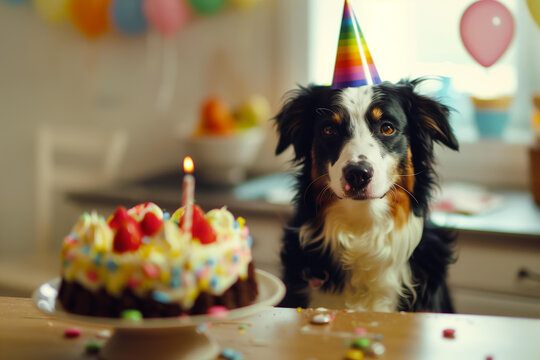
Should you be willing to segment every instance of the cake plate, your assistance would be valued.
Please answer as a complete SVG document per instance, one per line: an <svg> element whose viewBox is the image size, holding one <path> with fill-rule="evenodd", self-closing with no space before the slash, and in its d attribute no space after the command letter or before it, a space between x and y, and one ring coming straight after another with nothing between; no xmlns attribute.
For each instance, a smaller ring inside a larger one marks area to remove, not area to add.
<svg viewBox="0 0 540 360"><path fill-rule="evenodd" d="M114 328L114 333L101 350L100 358L109 360L136 359L147 359L172 360L187 359L192 360L215 359L219 353L219 346L205 331L201 331L200 325L210 322L234 320L260 312L266 307L276 305L283 297L285 293L285 287L279 279L267 272L256 269L256 279L258 283L259 295L253 304L243 307L231 310L223 317L215 317L203 315L163 318L142 319L141 321L133 321L122 319L76 315L66 312L56 300L60 283L59 277L43 284L33 292L32 299L37 308L45 313L66 321Z"/></svg>

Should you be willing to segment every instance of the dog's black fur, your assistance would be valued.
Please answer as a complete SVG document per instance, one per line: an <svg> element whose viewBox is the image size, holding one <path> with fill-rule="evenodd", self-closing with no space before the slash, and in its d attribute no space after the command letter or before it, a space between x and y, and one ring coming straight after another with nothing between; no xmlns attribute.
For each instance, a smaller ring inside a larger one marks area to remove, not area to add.
<svg viewBox="0 0 540 360"><path fill-rule="evenodd" d="M326 163L334 164L348 138L346 127L337 129L339 137L321 139L319 130L328 120L332 113L337 113L345 120L352 116L338 101L340 94L343 90L322 86L311 86L293 91L274 121L280 138L275 153L280 154L290 146L294 149L294 164L298 166L294 216L284 231L281 254L283 269L283 279L287 287L287 294L281 305L287 307L308 307L310 303L308 279L321 279L321 291L338 294L343 290L349 274L353 269L345 270L339 260L335 258L329 249L321 246L322 240L302 245L299 238L299 229L309 223L314 229L314 235L320 234L324 223L324 207L336 197L324 202L320 200L322 186L316 186L314 177L325 172ZM411 190L409 211L416 216L427 218L430 199L437 180L434 170L434 141L455 150L459 148L448 121L449 108L430 98L416 93L415 88L422 80L410 80L403 80L396 84L386 82L373 86L373 96L368 109L378 108L393 116L394 125L402 129L402 135L391 140L386 137L380 139L385 149L399 155L401 159L400 168L405 166L407 148L412 155L412 167L414 171L414 186ZM446 281L447 267L455 260L452 251L455 236L450 231L435 227L426 220L420 241L408 261L411 270L416 296L408 292L400 296L395 310L417 311L454 312Z"/></svg>

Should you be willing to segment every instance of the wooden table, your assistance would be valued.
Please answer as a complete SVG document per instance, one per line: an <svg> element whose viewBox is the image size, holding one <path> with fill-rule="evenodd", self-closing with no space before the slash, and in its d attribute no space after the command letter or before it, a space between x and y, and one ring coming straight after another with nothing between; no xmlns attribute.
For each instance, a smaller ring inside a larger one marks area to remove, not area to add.
<svg viewBox="0 0 540 360"><path fill-rule="evenodd" d="M237 321L222 321L211 324L206 331L217 341L221 348L231 348L243 354L243 359L292 359L296 360L319 359L343 359L346 352L351 349L350 341L358 337L353 333L367 331L366 336L371 338L380 334L384 337L380 341L387 349L380 359L401 359L428 360L450 359L455 360L472 359L485 360L491 356L493 360L527 360L540 359L540 320L520 318L419 313L354 313L342 311L304 309L299 312L295 309L269 308L260 313ZM64 337L64 330L72 324L57 320L42 313L35 308L30 299L20 298L0 297L0 359L98 359L96 355L85 354L85 346L90 340L107 341L97 336L104 327L77 326L83 331L80 337L69 339ZM316 313L329 313L335 318L327 325L313 325L310 321ZM447 328L455 330L455 338L445 338L442 331ZM373 358L366 355L365 359Z"/></svg>

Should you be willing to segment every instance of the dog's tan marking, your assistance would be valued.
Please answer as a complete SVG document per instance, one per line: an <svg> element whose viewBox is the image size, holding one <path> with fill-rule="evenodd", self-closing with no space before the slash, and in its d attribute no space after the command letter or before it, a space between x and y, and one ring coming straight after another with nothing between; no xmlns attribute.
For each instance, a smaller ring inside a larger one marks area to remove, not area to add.
<svg viewBox="0 0 540 360"><path fill-rule="evenodd" d="M380 120L382 118L383 114L382 110L380 108L376 107L374 108L373 108L371 112L372 118L376 121Z"/></svg>
<svg viewBox="0 0 540 360"><path fill-rule="evenodd" d="M409 147L406 164L403 169L397 169L397 173L398 178L396 182L397 186L390 192L388 196L391 212L395 222L395 228L400 229L407 223L410 212L410 201L411 201L409 193L413 195L414 181L414 170L412 162L412 153Z"/></svg>
<svg viewBox="0 0 540 360"><path fill-rule="evenodd" d="M343 124L342 123L342 118L338 115L340 114L334 113L332 117L333 121L339 125Z"/></svg>

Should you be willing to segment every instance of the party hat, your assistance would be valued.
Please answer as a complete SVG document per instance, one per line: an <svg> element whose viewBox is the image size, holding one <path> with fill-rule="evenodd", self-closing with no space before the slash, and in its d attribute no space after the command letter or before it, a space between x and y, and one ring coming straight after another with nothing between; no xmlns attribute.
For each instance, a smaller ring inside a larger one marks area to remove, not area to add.
<svg viewBox="0 0 540 360"><path fill-rule="evenodd" d="M332 88L339 89L349 87L358 87L370 84L379 84L381 81L361 30L357 19L347 0L345 1L336 57Z"/></svg>

